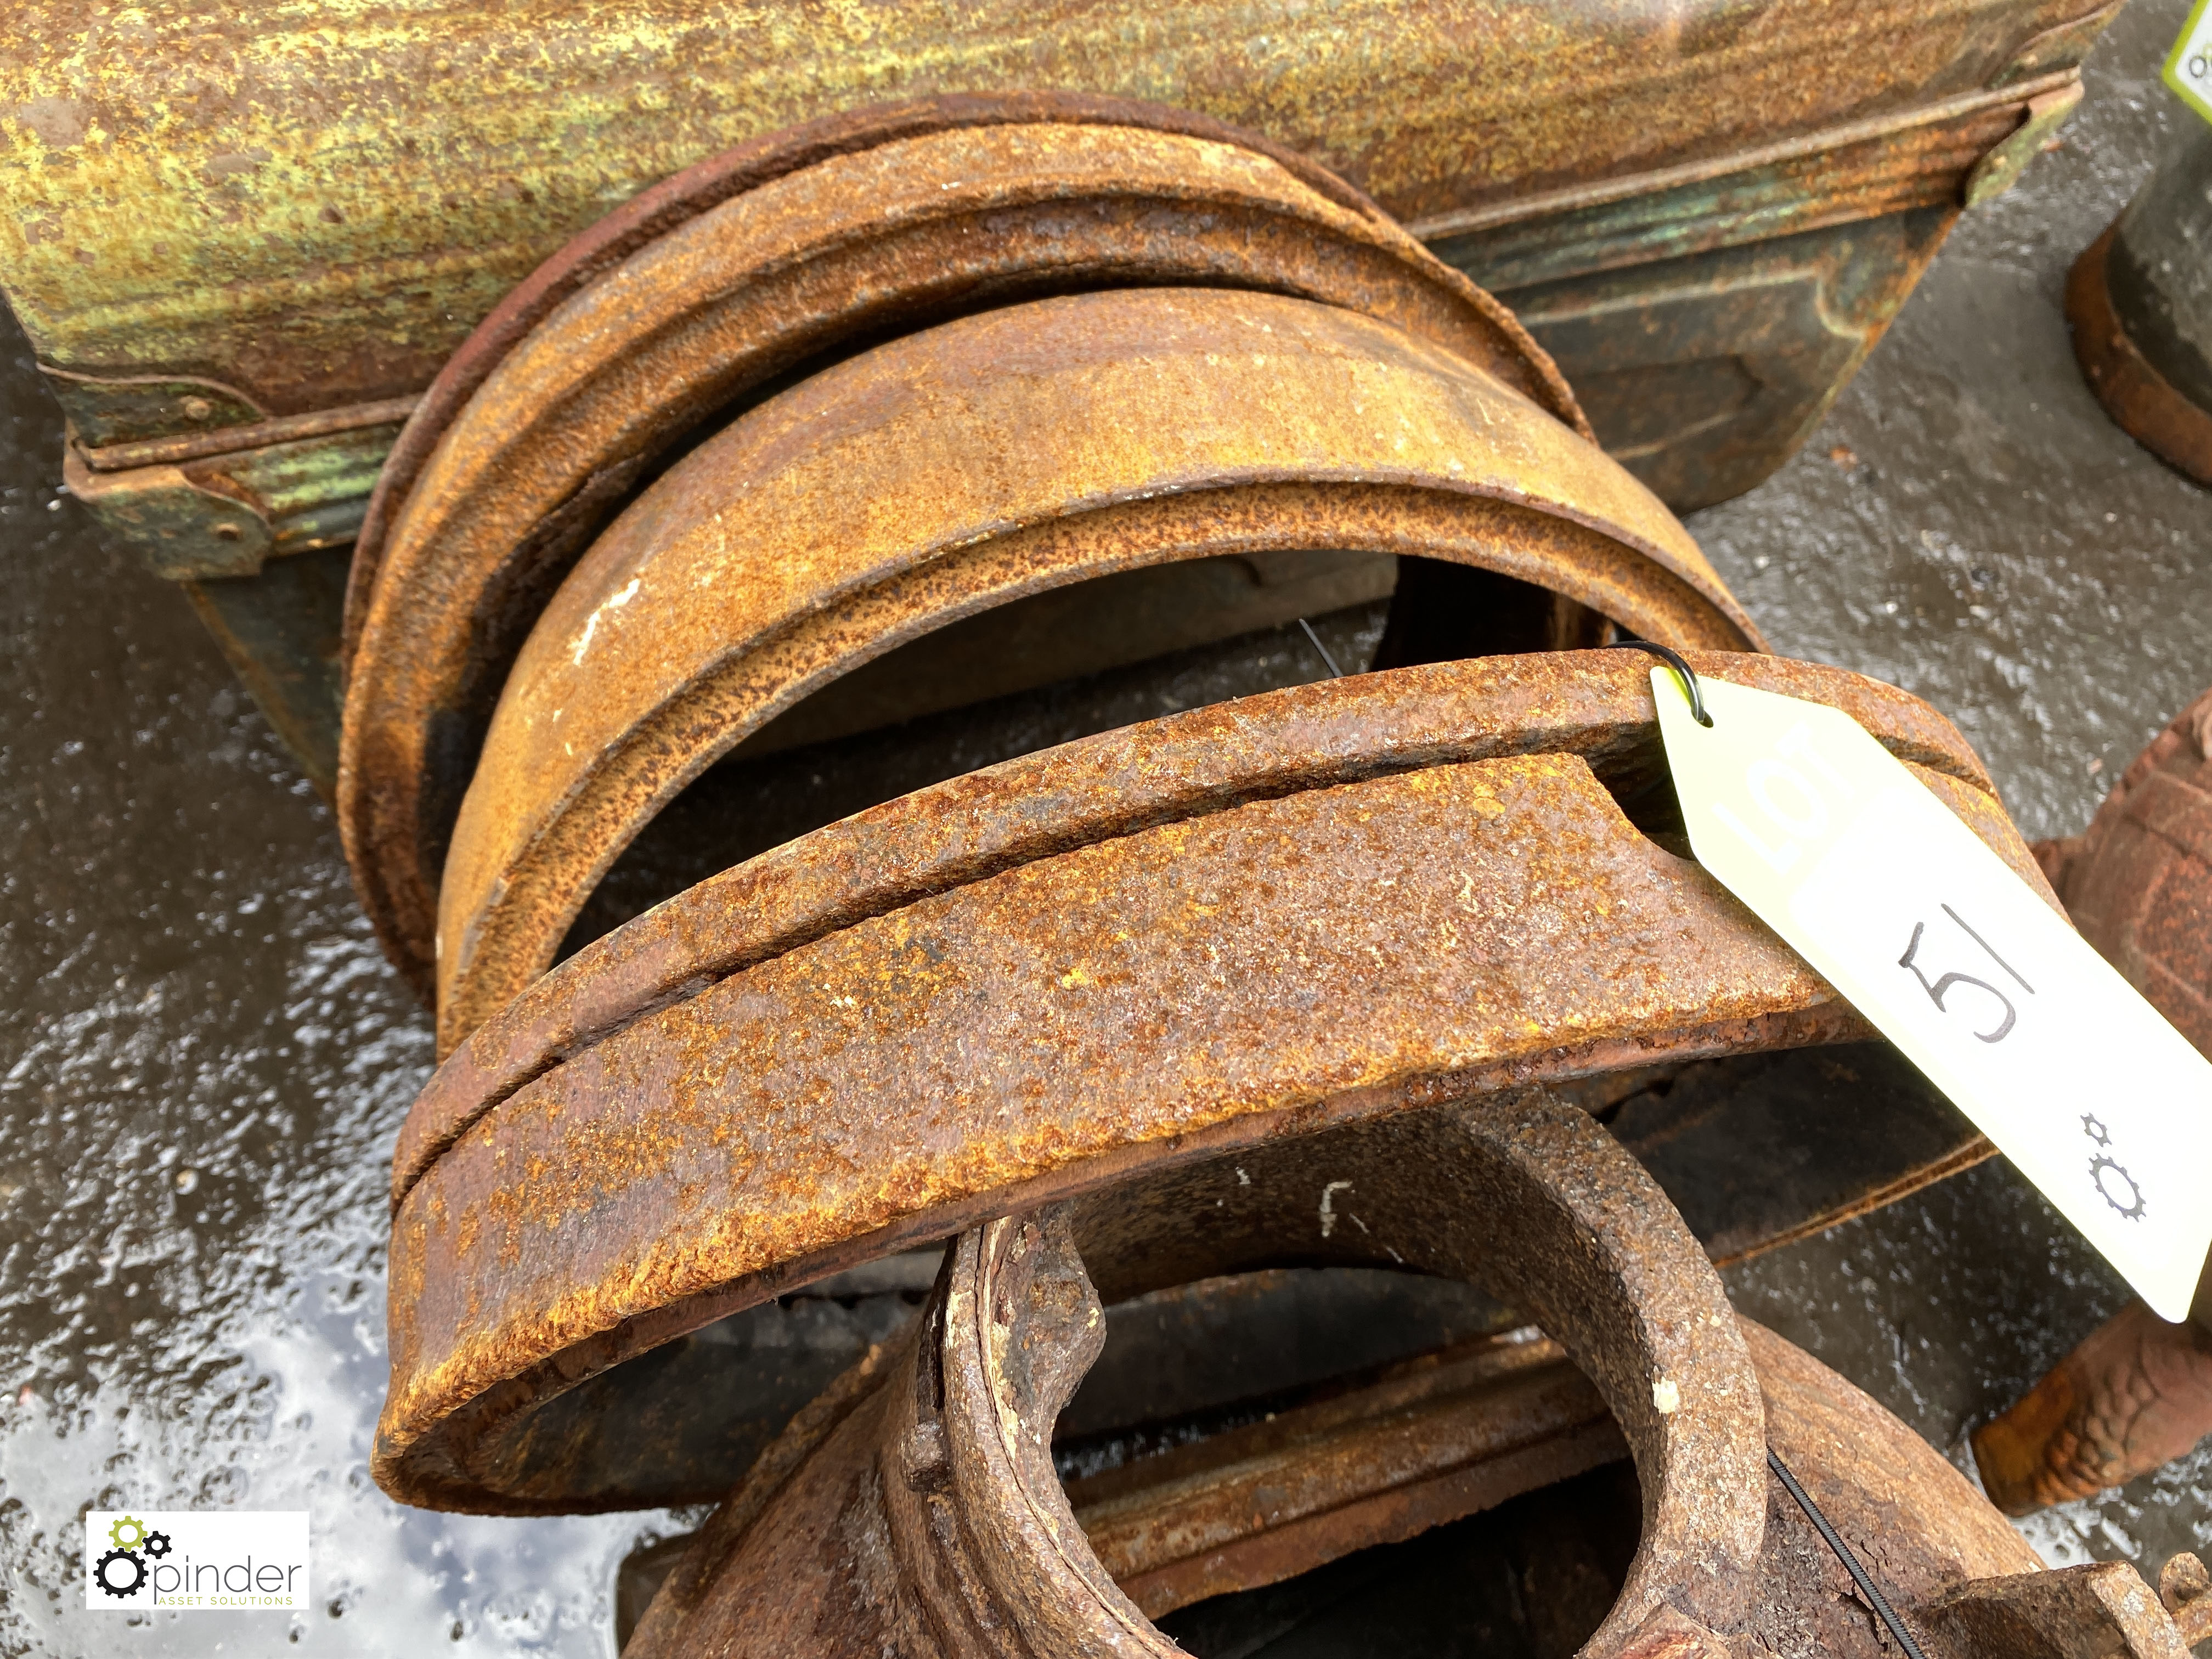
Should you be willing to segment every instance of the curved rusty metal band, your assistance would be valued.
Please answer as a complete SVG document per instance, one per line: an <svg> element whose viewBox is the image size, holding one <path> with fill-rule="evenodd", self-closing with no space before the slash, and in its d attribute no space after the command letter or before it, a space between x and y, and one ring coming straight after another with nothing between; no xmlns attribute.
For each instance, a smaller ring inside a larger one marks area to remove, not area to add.
<svg viewBox="0 0 2212 1659"><path fill-rule="evenodd" d="M983 1227L961 1238L917 1340L813 1425L815 1450L768 1502L733 1504L657 1600L627 1651L860 1654L991 1651L1069 1659L1078 1655L1178 1653L1112 1577L1070 1507L1048 1451L1054 1422L1103 1345L1100 1303L1275 1258L1378 1264L1474 1279L1541 1324L1589 1376L1627 1441L1643 1493L1643 1535L1622 1592L1583 1655L1619 1653L1655 1613L1732 1630L1748 1623L1765 1525L1765 1423L1759 1380L1718 1279L1651 1178L1584 1114L1533 1091L1480 1109L1431 1113L1290 1144ZM1328 1182L1358 1212L1359 1228L1317 1229L1315 1197ZM939 1590L980 1589L981 1608Z"/></svg>
<svg viewBox="0 0 2212 1659"><path fill-rule="evenodd" d="M996 100L966 100L983 125L956 125L933 106L865 127L867 148L797 139L770 159L806 162L765 180L742 167L716 176L755 179L744 193L670 228L604 270L629 237L615 231L561 268L602 274L540 315L562 283L550 277L455 377L482 380L417 471L383 542L356 551L354 580L363 618L343 713L338 818L364 902L396 962L427 989L439 872L454 811L504 674L544 598L613 506L701 421L769 380L861 338L921 327L966 310L1073 289L1140 283L1195 283L1279 291L1370 313L1486 368L1587 434L1588 427L1547 360L1501 307L1365 204L1349 205L1271 154L1218 137L1128 125L1054 123ZM425 433L446 416L441 405L417 416Z"/></svg>
<svg viewBox="0 0 2212 1659"><path fill-rule="evenodd" d="M568 1457L622 1402L624 1361L811 1279L1002 1213L1190 1160L1542 1078L1579 1076L1668 1059L1861 1037L1863 1022L1698 867L1666 854L1632 827L1592 767L1631 794L1656 778L1651 702L1642 665L1596 652L1435 665L1299 688L1086 739L891 802L704 884L594 945L532 989L440 1071L402 1131L390 1282L392 1379L376 1462L388 1487L451 1506L527 1512L696 1500L735 1478L706 1445L614 1486L579 1477ZM1826 700L1857 716L2030 881L2040 877L1955 731L1917 700L1838 670L1697 652L1698 673Z"/></svg>
<svg viewBox="0 0 2212 1659"><path fill-rule="evenodd" d="M2142 446L2200 483L2212 484L2212 413L2191 402L2136 344L2115 308L2108 280L2109 264L2121 222L2116 219L2078 258L2069 273L2064 305L2077 362L2089 386L2115 423Z"/></svg>
<svg viewBox="0 0 2212 1659"><path fill-rule="evenodd" d="M1356 313L1273 295L1212 289L1128 289L1006 307L896 341L819 374L751 413L675 466L611 528L544 611L510 678L456 825L440 900L438 1022L445 1051L545 969L591 888L646 822L706 767L814 688L912 637L1021 595L1135 566L1273 549L1359 549L1455 560L1507 572L1670 645L1734 648L1758 642L1751 625L1673 515L1602 452L1468 362Z"/></svg>
<svg viewBox="0 0 2212 1659"><path fill-rule="evenodd" d="M671 898L535 981L445 1060L403 1122L393 1155L394 1209L437 1158L479 1117L528 1083L644 1016L827 934L1024 864L1169 822L1196 818L1251 801L1429 767L1530 752L1581 756L1607 787L1625 797L1649 787L1665 773L1644 664L1607 652L1578 652L1437 664L1297 688L1198 709L1027 755L897 798L777 848ZM2011 833L1978 758L1948 720L1919 699L1852 673L1774 657L1692 652L1699 673L1844 708L1906 762L1945 780L1946 799L1988 839L2010 848Z"/></svg>
<svg viewBox="0 0 2212 1659"><path fill-rule="evenodd" d="M958 94L858 108L768 134L695 163L646 190L567 241L485 316L427 387L380 471L358 537L349 580L341 659L349 668L382 561L385 536L434 451L470 399L515 347L567 300L673 229L727 201L823 161L952 128L1042 123L1069 125L1113 125L1174 133L1236 145L1268 157L1313 191L1351 211L1382 222L1388 216L1355 185L1262 135L1182 109L1062 90L1000 94Z"/></svg>

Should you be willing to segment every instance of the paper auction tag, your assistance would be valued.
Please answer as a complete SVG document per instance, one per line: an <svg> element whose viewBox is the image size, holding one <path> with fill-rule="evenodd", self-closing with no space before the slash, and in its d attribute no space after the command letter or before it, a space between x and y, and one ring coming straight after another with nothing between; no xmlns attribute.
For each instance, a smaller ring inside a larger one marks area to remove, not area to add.
<svg viewBox="0 0 2212 1659"><path fill-rule="evenodd" d="M2207 121L2212 121L2212 0L2196 0L2165 64L2162 76L2167 85Z"/></svg>
<svg viewBox="0 0 2212 1659"><path fill-rule="evenodd" d="M1650 676L1666 751L1695 856L1917 1066L2118 1268L2161 1318L2186 1316L2212 1240L2212 1066L1936 796L1850 717L1832 708L1699 677L1711 727L1699 726L1678 676L1660 667Z"/></svg>

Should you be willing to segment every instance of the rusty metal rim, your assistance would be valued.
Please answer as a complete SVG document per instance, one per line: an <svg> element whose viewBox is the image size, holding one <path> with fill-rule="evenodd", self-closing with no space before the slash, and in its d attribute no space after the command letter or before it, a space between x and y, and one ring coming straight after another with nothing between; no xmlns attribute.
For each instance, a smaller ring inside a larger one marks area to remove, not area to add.
<svg viewBox="0 0 2212 1659"><path fill-rule="evenodd" d="M1284 1138L1468 1100L1526 1085L1569 1080L1643 1064L1655 1054L1683 1060L1864 1040L1873 1030L1845 1004L1832 1004L1560 1048L1534 1060L1518 1056L1389 1095L1379 1091L1279 1109L1099 1158L1082 1167L980 1192L656 1307L626 1315L609 1328L564 1342L538 1342L503 1376L474 1376L431 1404L415 1366L408 1367L409 1396L402 1402L397 1363L371 1468L388 1492L403 1483L419 1503L463 1512L516 1515L591 1513L712 1500L714 1489L586 1494L509 1488L465 1461L465 1448L527 1437L529 1419L544 1405L681 1337L827 1277L944 1239L1002 1214L1075 1198L1136 1177Z"/></svg>
<svg viewBox="0 0 2212 1659"><path fill-rule="evenodd" d="M2024 113L2033 99L2081 84L2079 68L2069 68L1995 88L1979 89L1905 110L1829 126L1805 134L1668 167L1632 173L1414 219L1407 224L1409 233L1425 242L1493 230L1556 215L1583 211L1686 186L1724 181L1735 174L1794 162L1819 161L1835 152L1936 125L1959 123L1999 110ZM1955 205L1959 180L1969 168L1961 168L1919 205ZM1846 222L1866 215L1845 207L1823 223Z"/></svg>
<svg viewBox="0 0 2212 1659"><path fill-rule="evenodd" d="M1352 545L1380 533L1395 550L1504 568L1669 644L1728 647L1758 643L1756 632L1678 522L1616 463L1475 365L1368 315L1275 295L1224 289L1122 289L1007 307L893 340L754 409L665 475L610 527L541 614L507 683L457 820L440 888L434 950L442 1050L544 969L592 886L640 828L691 778L799 696L902 639L1022 594L1119 568L1250 549ZM1404 524L1346 529L1332 488L1397 485ZM1313 521L1256 511L1266 487L1315 484ZM1472 538L1455 521L1480 496L1534 510ZM1561 542L1545 516L1599 533Z"/></svg>
<svg viewBox="0 0 2212 1659"><path fill-rule="evenodd" d="M1401 1176L1448 1203L1477 1202L1492 1212L1474 1231L1487 1246L1478 1262L1424 1237L1428 1261L1402 1229L1398 1249L1370 1238L1361 1253L1377 1263L1401 1254L1431 1271L1453 1271L1486 1284L1556 1339L1593 1382L1628 1442L1644 1493L1644 1530L1626 1583L1586 1653L1623 1645L1648 1616L1675 1601L1708 1623L1730 1623L1748 1606L1765 1529L1765 1419L1755 1372L1718 1277L1650 1176L1583 1114L1536 1092L1480 1109L1389 1126L1435 1137L1431 1157L1383 1155L1368 1160L1376 1176ZM1017 1351L1022 1335L1003 1319L999 1280L1027 1268L1018 1218L972 1234L973 1256L955 1256L950 1289L958 1297L963 1265L975 1262L973 1302L950 1301L945 1323L949 1353L973 1340L988 1383L1007 1462L1021 1471L1027 1502L1052 1518L1062 1549L1081 1548L1095 1583L1111 1583L1078 1527L1040 1436L1015 1408L1003 1356ZM1115 1243L1115 1278L1127 1285L1125 1237L1113 1221L1082 1212L1120 1208L1111 1193L1073 1208L1074 1232L1105 1232ZM1317 1146L1286 1147L1290 1162L1311 1162ZM1152 1231L1181 1231L1181 1220L1152 1218ZM1663 1383L1674 1383L1677 1406L1660 1399ZM1398 1139L1387 1132L1346 1141ZM947 1365L948 1406L956 1372Z"/></svg>
<svg viewBox="0 0 2212 1659"><path fill-rule="evenodd" d="M1387 222L1387 216L1363 192L1330 171L1261 135L1170 106L1077 93L1040 91L1007 94L958 94L865 106L768 134L700 161L651 186L565 242L485 316L426 388L385 465L366 509L346 595L341 647L342 668L349 671L382 557L385 536L433 451L473 394L512 349L567 299L666 232L729 199L823 159L952 126L1037 123L1126 125L1227 142L1266 155L1309 186L1352 211Z"/></svg>
<svg viewBox="0 0 2212 1659"><path fill-rule="evenodd" d="M910 330L987 300L1002 303L1045 290L1155 282L1240 283L1374 311L1478 360L1588 433L1549 362L1496 303L1380 218L1353 214L1255 154L1223 167L1220 146L1167 133L1097 125L1066 129L1066 158L975 150L979 129L955 126L871 145L862 159L902 181L896 204L883 200L884 184L833 187L830 173L862 164L842 152L676 226L543 317L485 378L418 468L408 502L378 538L377 573L343 712L337 797L340 829L363 901L394 963L428 989L440 867L476 738L546 583L557 579L610 507L710 409L858 332ZM1164 235L1161 214L1179 216L1180 239ZM368 580L358 546L353 580Z"/></svg>
<svg viewBox="0 0 2212 1659"><path fill-rule="evenodd" d="M1559 589L1623 626L1707 646L1742 642L1692 587L1641 562L1610 538L1513 505L1469 495L1354 484L1322 487L1261 484L1122 502L949 553L917 575L900 570L771 634L742 656L733 649L658 707L648 704L617 739L599 750L524 840L501 849L504 862L486 883L485 810L464 807L441 903L438 1033L441 1056L544 971L590 891L649 818L724 754L820 684L931 629L1032 592L1146 564L1259 551L1340 549L1451 559ZM1302 510L1273 533L1254 534L1232 517L1258 518L1288 495ZM1544 538L1581 555L1581 568L1563 581L1564 558L1545 557ZM489 819L495 833L528 822L511 807ZM485 767L508 770L506 750L489 743ZM914 610L918 589L939 602L925 614ZM613 820L601 803L616 802L625 816ZM556 779L550 767L537 769L532 781Z"/></svg>
<svg viewBox="0 0 2212 1659"><path fill-rule="evenodd" d="M1643 665L1612 653L1585 652L1430 665L1273 692L1041 750L894 799L792 842L690 889L536 981L446 1059L403 1121L392 1161L394 1209L445 1147L519 1088L645 1015L699 994L720 980L830 933L1027 862L1161 822L1198 816L1267 796L1430 765L1525 752L1585 753L1602 769L1658 770L1652 702ZM1844 671L1756 654L1691 652L1699 674L1844 707L1903 759L1955 778L1994 800L1995 787L1956 728L1922 700Z"/></svg>
<svg viewBox="0 0 2212 1659"><path fill-rule="evenodd" d="M1925 1442L1842 1378L1754 1321L1732 1316L1755 1372L1768 1446L1823 1492L1822 1509L1846 1548L1856 1539L1915 1618L1978 1655L1989 1630L1960 1629L1954 1616L1959 1601L2008 1603L2031 1629L2083 1638L2094 1630L2115 1652L2171 1654L2160 1618L2130 1569L2100 1566L2048 1574L2018 1534ZM811 1528L793 1518L813 1492L851 1494L864 1456L885 1477L890 1553L906 1565L944 1560L943 1547L967 1536L959 1522L973 1508L947 1456L943 1319L934 1316L925 1352L914 1352L918 1331L859 1363L806 1407L690 1541L623 1652L635 1659L710 1650L733 1631L775 1630L777 1599L812 1579L786 1566L763 1571L757 1549ZM1693 1624L1668 1606L1638 1630L1631 1650L1648 1659L1712 1659L1750 1647L1767 1652L1778 1635L1840 1637L1842 1653L1890 1652L1851 1603L1864 1603L1771 1468L1756 1587L1737 1619L1707 1603ZM1425 1444L1423 1427L1393 1420L1403 1387L1419 1387L1411 1366L1401 1382L1337 1398L1322 1410L1370 1413L1356 1431L1361 1450L1332 1471L1345 1480L1349 1507L1319 1518L1325 1535L1304 1562L1279 1559L1274 1515L1213 1508L1235 1495L1189 1488L1170 1468L1148 1477L1166 1483L1155 1513L1169 1549L1196 1530L1256 1529L1206 1565L1224 1590L1254 1587L1362 1546L1334 1522L1370 1507L1361 1474L1409 1472L1443 1449ZM2204 1574L2193 1556L2183 1555L2160 1574L2160 1595L2188 1644L2212 1620L2186 1607ZM1120 1588L1148 1619L1160 1616L1146 1596L1157 1575L1126 1576L1094 1531L1078 1480L1066 1489L1078 1525ZM2118 1575L2107 1593L2119 1607L2067 1606L2066 1579L2083 1573ZM819 1646L853 1634L842 1613L809 1604ZM1141 1492L1148 1464L1177 1465L1185 1453L1170 1451L1116 1471ZM961 1611L929 1595L927 1572L903 1578L959 1629ZM1391 1506L1383 1529L1398 1538L1419 1529L1423 1519ZM1628 1449L1601 1401L1577 1373L1621 1456ZM1058 1600L1092 1602L1097 1592L1084 1581L1061 1589ZM1444 1352L1429 1358L1445 1368L1483 1364ZM739 1640L738 1653L776 1651L772 1642ZM1047 1486L1031 1511L1049 1516L1055 1507ZM954 1525L916 1528L917 1510ZM877 1412L872 1449L858 1443ZM1184 1449L1202 1457L1218 1440ZM1545 1340L1528 1347L1559 1353ZM1004 1500L987 1487L984 1504Z"/></svg>
<svg viewBox="0 0 2212 1659"><path fill-rule="evenodd" d="M2107 261L2118 229L2117 219L2075 262L2067 282L2065 309L2079 365L2091 388L2114 422L2144 447L2197 482L2212 485L2212 414L2188 400L2136 346L2113 308L2108 286Z"/></svg>
<svg viewBox="0 0 2212 1659"><path fill-rule="evenodd" d="M1146 1498L1138 1534L1098 1537L1077 1484L1063 1488L1044 1454L1054 1412L1098 1347L1094 1315L1106 1299L1082 1256L1120 1265L1095 1212L1154 1200L1123 1191L1094 1203L995 1221L958 1241L929 1310L904 1338L861 1360L800 1413L690 1541L624 1650L635 1659L699 1651L779 1652L795 1623L824 1654L878 1652L881 1624L911 1612L948 1651L968 1652L984 1626L1016 1632L1023 1653L1160 1651L1150 1619L1200 1594L1255 1587L1449 1517L1405 1510L1398 1482L1449 1467L1457 1449L1403 1406L1424 1388L1412 1373L1320 1408L1356 1429L1308 1478L1259 1488L1290 1511L1260 1507L1254 1491L1183 1474L1180 1452L1123 1468L1120 1490ZM2112 1652L2172 1654L2172 1629L2130 1569L2101 1565L2051 1574L1965 1479L1896 1419L1798 1348L1730 1310L1639 1182L1583 1139L1601 1133L1524 1099L1456 1116L1491 1151L1522 1153L1574 1218L1568 1256L1611 1256L1594 1296L1579 1281L1513 1293L1583 1318L1585 1363L1642 1408L1643 1383L1674 1372L1662 1345L1698 1349L1709 1373L1680 1395L1719 1396L1702 1434L1634 1413L1637 1481L1650 1502L1628 1577L1580 1655L1701 1659L1825 1635L1850 1654L1888 1651L1859 1609L1881 1585L1844 1581L1838 1564L1863 1553L1917 1624L1962 1652L2006 1651L2027 1631ZM1596 1409L1617 1457L1628 1437L1584 1376L1577 1387L1507 1437L1543 1432ZM1431 1144L1382 1173L1401 1188L1474 1163L1429 1124ZM2203 1566L2182 1555L2160 1575L2160 1595L2187 1642L2210 1621L2185 1609ZM1471 1492L1462 1515L1565 1475L1572 1462L1555 1456ZM1540 1208L1484 1261L1544 1256ZM1625 1346L1597 1308L1625 1298L1638 1318ZM1162 1597L1161 1575L1196 1562L1204 1551L1200 1582ZM1744 1475L1740 1443L1764 1440L1767 1468ZM823 1538L827 1554L794 1563L792 1538ZM1306 1171L1323 1167L1318 1140L1304 1146Z"/></svg>
<svg viewBox="0 0 2212 1659"><path fill-rule="evenodd" d="M575 234L489 313L424 391L369 500L346 599L340 660L349 670L382 556L384 536L444 432L509 351L567 299L666 232L731 198L821 160L951 127L1041 123L1126 125L1234 144L1267 156L1304 185L1345 209L1387 225L1395 223L1358 188L1299 153L1257 132L1172 106L1082 93L1043 90L1002 94L957 94L866 106L763 136L684 168ZM1554 383L1558 412L1571 422L1579 417L1571 391L1507 310L1469 283L1503 327L1520 337Z"/></svg>
<svg viewBox="0 0 2212 1659"><path fill-rule="evenodd" d="M393 1385L379 1439L380 1478L459 1507L526 1513L702 1497L572 1489L560 1473L507 1455L545 1403L652 1347L817 1277L988 1218L1225 1153L1548 1077L1570 1077L1690 1055L1860 1037L1859 1018L1697 870L1641 843L1577 757L1528 755L1310 790L1091 844L853 926L659 1007L528 1083L442 1152L396 1216L391 1276ZM1469 1000L1457 968L1333 873L1337 844L1384 846L1409 893L1449 890L1452 869L1492 871L1459 908L1483 922L1468 963L1523 959L1521 887L1557 877L1574 916L1553 939L1541 1008ZM1277 941L1318 927L1395 941L1393 966L1344 952L1285 980ZM994 1010L987 1030L939 995L966 996L972 945L1030 962L1072 957L1085 972L974 981ZM1962 783L1923 775L2023 873L2033 865L1995 804ZM1235 915L1188 913L1176 939L1160 933L1158 907L1183 891L1239 895ZM1133 1048L1116 1009L1132 995L1175 1018ZM1504 790L1480 854L1442 827L1482 817L1481 791ZM1212 983L1213 940L1245 942L1231 980ZM1327 1030L1316 1030L1304 998L1342 996ZM1091 1044L1094 1019L1111 1064L1053 1034L1065 1027ZM1539 868L1528 837L1564 837ZM1091 919L1127 919L1109 942Z"/></svg>

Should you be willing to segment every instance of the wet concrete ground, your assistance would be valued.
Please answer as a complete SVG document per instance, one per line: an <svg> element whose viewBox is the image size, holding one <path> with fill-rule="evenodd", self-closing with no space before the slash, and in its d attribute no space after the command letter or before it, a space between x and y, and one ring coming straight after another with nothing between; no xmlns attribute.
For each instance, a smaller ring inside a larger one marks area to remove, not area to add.
<svg viewBox="0 0 2212 1659"><path fill-rule="evenodd" d="M57 495L58 418L11 331L0 358L0 1655L266 1652L280 1640L317 1653L608 1654L616 1564L635 1542L689 1518L653 1515L521 1522L401 1511L370 1486L365 1456L383 1385L383 1175L394 1127L430 1063L428 1023L380 957L349 891L331 823L173 591L101 546L75 505ZM1931 698L1980 746L2031 836L2073 832L2150 732L2212 678L2212 501L2109 427L2075 374L2058 302L2066 265L2116 212L2186 112L2154 80L2182 0L2135 0L2092 60L2084 108L2017 191L1963 224L1875 357L1802 456L1757 492L1696 517L1692 526L1781 651L1871 672ZM1991 1164L1911 1202L1730 1272L1739 1304L1839 1368L1956 1456L1967 1425L2004 1403L2124 1298L2118 1281L2005 1166ZM219 1504L313 1512L319 1610L307 1617L211 1613L149 1622L82 1610L77 1520L85 1509ZM747 786L804 819L835 816L860 767L886 792L1083 730L1319 673L1310 647L1287 633L872 741L830 771L796 756ZM2212 1545L2212 1453L2029 1527L2048 1560L2133 1558L2152 1572L2172 1549ZM1372 645L1372 618L1346 616L1326 630L1340 652Z"/></svg>

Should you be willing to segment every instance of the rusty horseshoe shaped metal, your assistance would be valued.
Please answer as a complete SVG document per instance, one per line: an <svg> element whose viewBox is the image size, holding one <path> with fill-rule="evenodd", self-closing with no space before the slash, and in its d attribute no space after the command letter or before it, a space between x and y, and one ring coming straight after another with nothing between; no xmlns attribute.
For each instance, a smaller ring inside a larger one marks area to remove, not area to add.
<svg viewBox="0 0 2212 1659"><path fill-rule="evenodd" d="M1002 308L895 341L814 376L711 438L667 473L607 531L547 606L511 675L459 818L443 875L436 956L441 1048L447 1049L544 970L599 877L659 807L717 758L817 685L946 623L1025 594L1119 570L1221 554L1337 548L1414 555L1490 568L1557 596L1549 645L1595 644L1606 620L1676 646L1740 649L1757 643L1752 626L1677 522L1639 483L1571 428L1468 362L1367 315L1279 295L1202 289L1115 290Z"/></svg>
<svg viewBox="0 0 2212 1659"><path fill-rule="evenodd" d="M528 988L450 1056L409 1115L395 1158L391 1388L374 1464L388 1491L436 1505L521 1513L694 1501L724 1492L742 1468L710 1419L639 1417L607 1461L594 1427L637 1386L686 1402L714 1396L714 1351L677 1339L803 1283L988 1218L1206 1155L1541 1079L1585 1076L1669 1059L1864 1037L1859 1017L1698 867L1647 839L1619 802L1666 800L1642 665L1610 651L1431 665L1247 698L1045 750L884 804L706 881L591 946ZM1844 672L1754 655L1692 654L1698 671L1827 702L1852 712L2031 882L2041 878L1963 739L1917 699Z"/></svg>
<svg viewBox="0 0 2212 1659"><path fill-rule="evenodd" d="M338 790L340 823L363 900L392 958L426 992L430 984L436 897L447 836L501 683L538 609L612 508L698 424L775 377L865 341L1039 295L1138 284L1195 284L1295 295L1387 322L1497 378L1588 438L1589 428L1555 369L1502 306L1430 254L1352 187L1279 146L1184 112L1072 94L940 98L816 122L686 169L577 238L493 312L440 375L386 465L353 565L347 621L349 674Z"/></svg>

